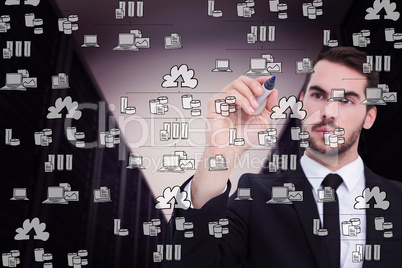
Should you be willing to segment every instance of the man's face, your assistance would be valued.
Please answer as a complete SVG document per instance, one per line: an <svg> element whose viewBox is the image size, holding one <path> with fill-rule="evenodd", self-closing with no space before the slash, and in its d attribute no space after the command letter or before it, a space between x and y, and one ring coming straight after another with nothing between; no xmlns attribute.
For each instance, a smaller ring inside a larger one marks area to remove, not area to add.
<svg viewBox="0 0 402 268"><path fill-rule="evenodd" d="M325 60L320 60L314 67L314 73L312 74L305 93L301 96L307 115L306 119L302 121L303 130L309 132L310 147L307 152L312 150L328 156L335 155L340 155L346 152L352 152L357 154L357 149L359 137L362 128L370 128L374 122L376 114L376 109L370 109L367 113L367 106L359 104L365 99L365 89L367 84L367 80L365 76L357 71L340 63L336 63ZM334 131L335 128L343 128L345 134L339 137L344 137L345 140L344 144L339 144L337 148L332 148L324 143L324 132L329 131ZM331 89L345 89L345 99L348 101L328 101L331 97Z"/></svg>

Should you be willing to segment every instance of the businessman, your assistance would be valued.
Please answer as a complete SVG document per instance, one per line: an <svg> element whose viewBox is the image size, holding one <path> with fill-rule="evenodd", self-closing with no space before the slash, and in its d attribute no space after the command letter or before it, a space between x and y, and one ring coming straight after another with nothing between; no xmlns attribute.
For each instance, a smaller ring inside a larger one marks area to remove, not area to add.
<svg viewBox="0 0 402 268"><path fill-rule="evenodd" d="M242 76L233 81L209 101L209 114L211 130L206 133L208 146L194 176L181 187L187 191L193 207L187 210L176 210L170 222L172 243L182 245L182 261L169 264L176 267L397 267L402 264L402 211L399 205L402 201L402 183L385 179L373 173L363 162L358 153L358 143L361 130L370 128L376 119L377 109L374 105L366 105L366 88L378 87L378 74L374 72L368 74L362 73L362 66L366 61L366 54L353 48L340 47L329 50L319 55L314 64L314 73L307 75L299 97L308 116L301 121L302 130L309 133L309 146L297 163L297 169L278 174L245 174L239 179L238 187L250 189L252 200L236 200L236 194L228 198L231 184L228 178L238 159L257 140L258 132L272 126L271 114L279 93L275 90L269 95L266 106L260 115L254 116L254 111L259 108L256 97L263 94L261 85L267 78L252 79ZM225 119L214 112L214 102L222 94L235 96L240 109ZM194 222L193 238L185 238L182 232L177 230L175 223L176 217L184 217L186 222ZM227 163L227 171L209 171L208 158L223 154ZM237 128L238 133L244 133L247 141L244 146L228 146L229 128ZM220 218L228 220L224 234L211 235L211 222L219 222ZM338 132L337 145L329 147L326 132ZM333 98L332 89L344 89L344 95L339 98ZM289 191L302 193L303 199L289 199Z"/></svg>

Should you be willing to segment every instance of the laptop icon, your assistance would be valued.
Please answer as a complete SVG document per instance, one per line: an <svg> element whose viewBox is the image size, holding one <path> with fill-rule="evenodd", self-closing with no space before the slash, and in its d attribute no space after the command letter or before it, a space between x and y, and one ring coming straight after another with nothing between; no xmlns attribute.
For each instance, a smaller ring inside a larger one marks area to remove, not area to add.
<svg viewBox="0 0 402 268"><path fill-rule="evenodd" d="M110 189L106 187L100 187L100 189L95 189L93 190L94 196L94 202L111 202L112 200L111 201Z"/></svg>
<svg viewBox="0 0 402 268"><path fill-rule="evenodd" d="M69 88L69 79L67 74L63 73L59 73L58 75L53 75L52 78L52 89L65 89Z"/></svg>
<svg viewBox="0 0 402 268"><path fill-rule="evenodd" d="M160 172L172 172L181 173L185 171L180 167L180 155L163 155L163 160L162 167L157 171Z"/></svg>
<svg viewBox="0 0 402 268"><path fill-rule="evenodd" d="M138 168L141 169L145 169L145 168L142 163L143 163L143 159L142 156L140 156L130 155L129 160L129 165L125 168L132 169Z"/></svg>
<svg viewBox="0 0 402 268"><path fill-rule="evenodd" d="M26 188L14 188L13 191L13 197L9 200L30 200L27 197L27 193Z"/></svg>
<svg viewBox="0 0 402 268"><path fill-rule="evenodd" d="M359 104L370 105L386 105L386 104L383 100L383 93L381 88L366 88L366 100L365 100Z"/></svg>
<svg viewBox="0 0 402 268"><path fill-rule="evenodd" d="M285 186L273 186L272 189L272 198L268 201L265 203L270 204L292 204L292 200L291 202L288 197L289 195L289 188Z"/></svg>
<svg viewBox="0 0 402 268"><path fill-rule="evenodd" d="M64 197L65 188L60 186L52 186L48 187L48 192L47 199L42 202L44 204L68 204Z"/></svg>
<svg viewBox="0 0 402 268"><path fill-rule="evenodd" d="M81 45L81 47L100 47L97 42L97 35L84 35L84 44Z"/></svg>
<svg viewBox="0 0 402 268"><path fill-rule="evenodd" d="M215 62L215 68L211 71L216 72L232 72L232 70L230 68L230 60L228 59L216 59Z"/></svg>
<svg viewBox="0 0 402 268"><path fill-rule="evenodd" d="M251 188L238 188L237 191L237 197L233 200L254 200L251 197Z"/></svg>
<svg viewBox="0 0 402 268"><path fill-rule="evenodd" d="M326 101L330 101L332 102L336 101L341 101L346 102L347 100L345 98L345 89L331 89L331 98Z"/></svg>
<svg viewBox="0 0 402 268"><path fill-rule="evenodd" d="M266 58L250 58L250 70L245 73L247 75L271 75L271 74L267 69L267 62Z"/></svg>
<svg viewBox="0 0 402 268"><path fill-rule="evenodd" d="M181 36L176 33L173 33L169 36L164 36L164 48L167 49L178 49L182 48L181 41Z"/></svg>
<svg viewBox="0 0 402 268"><path fill-rule="evenodd" d="M135 43L135 35L132 33L120 33L119 35L118 42L118 46L117 46L112 50L120 50L135 51L139 51L139 49L134 45Z"/></svg>
<svg viewBox="0 0 402 268"><path fill-rule="evenodd" d="M22 81L23 83L23 75L20 73L7 73L6 76L5 86L2 87L1 90L17 90L26 91L27 89L23 86Z"/></svg>
<svg viewBox="0 0 402 268"><path fill-rule="evenodd" d="M226 165L226 160L224 156L222 155L217 155L214 157L210 157L209 160L209 171L223 171L228 169Z"/></svg>
<svg viewBox="0 0 402 268"><path fill-rule="evenodd" d="M329 187L324 187L324 189L318 189L317 192L317 202L335 202L335 192L333 188L328 186Z"/></svg>

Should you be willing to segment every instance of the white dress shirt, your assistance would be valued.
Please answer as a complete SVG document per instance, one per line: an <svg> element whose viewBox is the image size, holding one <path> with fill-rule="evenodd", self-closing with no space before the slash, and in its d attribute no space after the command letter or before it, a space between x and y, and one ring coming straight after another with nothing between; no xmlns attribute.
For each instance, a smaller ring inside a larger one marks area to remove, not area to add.
<svg viewBox="0 0 402 268"><path fill-rule="evenodd" d="M362 244L364 249L366 234L366 214L365 210L354 210L355 198L361 195L365 187L364 165L360 156L355 160L336 171L332 171L305 155L303 155L300 160L301 166L308 180L312 186L313 195L316 201L317 201L317 190L323 188L321 184L324 178L330 173L335 173L341 176L343 180L343 182L336 191L338 196L341 243L340 253L341 251L340 261L341 267L346 267L361 268L364 262L352 263L352 255L355 250L356 252L356 244ZM342 222L349 221L353 218L359 218L361 231L358 235L353 237L343 235L342 230ZM323 222L323 202L317 202L317 208L322 224Z"/></svg>

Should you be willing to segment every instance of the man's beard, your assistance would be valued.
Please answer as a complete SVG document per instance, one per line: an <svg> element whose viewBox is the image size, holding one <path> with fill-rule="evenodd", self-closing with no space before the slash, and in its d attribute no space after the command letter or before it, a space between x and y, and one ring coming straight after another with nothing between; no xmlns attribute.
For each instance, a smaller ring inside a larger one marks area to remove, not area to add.
<svg viewBox="0 0 402 268"><path fill-rule="evenodd" d="M340 145L339 144L337 148L332 148L328 146L326 147L328 148L320 148L318 144L313 140L311 138L309 148L314 151L323 155L328 156L332 156L341 155L348 151L353 145L357 142L360 135L363 124L363 122L360 127L355 129L347 139L345 139L345 143ZM324 119L318 124L314 125L311 129L312 132L316 129L323 126L329 126L334 129L339 127L331 120L328 120Z"/></svg>

